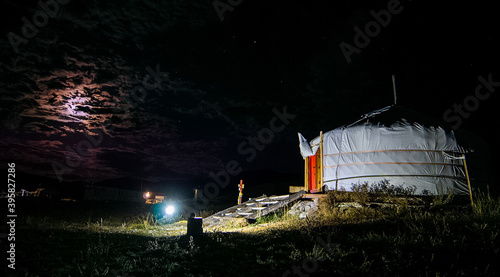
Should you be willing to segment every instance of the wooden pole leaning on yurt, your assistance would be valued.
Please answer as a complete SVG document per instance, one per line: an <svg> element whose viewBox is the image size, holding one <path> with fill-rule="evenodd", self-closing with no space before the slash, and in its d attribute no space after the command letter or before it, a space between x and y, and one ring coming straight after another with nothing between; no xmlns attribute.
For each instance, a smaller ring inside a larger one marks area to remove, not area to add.
<svg viewBox="0 0 500 277"><path fill-rule="evenodd" d="M473 200L471 187L470 180L468 172L466 160L465 155L466 154L462 154L462 158L465 171L466 178L468 186L469 192L470 197L471 205L474 205Z"/></svg>

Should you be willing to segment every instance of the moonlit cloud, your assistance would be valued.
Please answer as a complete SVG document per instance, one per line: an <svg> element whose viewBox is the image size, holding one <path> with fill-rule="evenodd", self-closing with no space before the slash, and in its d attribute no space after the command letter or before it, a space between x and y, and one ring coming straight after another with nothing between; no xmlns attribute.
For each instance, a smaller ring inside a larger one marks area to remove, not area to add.
<svg viewBox="0 0 500 277"><path fill-rule="evenodd" d="M143 86L142 79L149 74L145 66L136 66L117 54L98 55L73 44L70 39L62 44L62 57L45 59L39 54L27 53L11 66L4 64L3 68L12 72L18 81L14 83L6 83L6 92L3 96L5 103L21 102L22 106L10 112L10 117L3 121L3 129L8 130L22 130L23 136L12 137L14 132L2 134L3 143L9 143L12 150L7 153L9 157L17 157L23 169L54 177L54 171L47 170L54 161L67 166L66 159L74 159L76 146L88 136L100 137L101 141L99 145L88 150L88 155L78 157L81 162L65 178L103 179L121 176L134 176L148 168L164 176L200 175L221 166L214 156L219 156L225 141L220 139L203 140L198 136L186 137L181 130L186 122L196 125L215 120L225 120L218 105L206 99L207 94L190 83L176 78L163 77L160 89L146 90L146 96L138 102L130 97L133 87ZM38 65L47 61L53 65L45 69ZM107 120L112 122L108 129L101 127ZM189 117L198 118L194 122ZM150 64L151 69L157 64Z"/></svg>

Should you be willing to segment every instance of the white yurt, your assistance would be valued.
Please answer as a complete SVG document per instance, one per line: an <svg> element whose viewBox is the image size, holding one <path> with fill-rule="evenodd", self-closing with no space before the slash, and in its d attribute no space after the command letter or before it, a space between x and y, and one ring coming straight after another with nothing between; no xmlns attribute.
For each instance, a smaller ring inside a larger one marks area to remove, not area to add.
<svg viewBox="0 0 500 277"><path fill-rule="evenodd" d="M324 133L308 142L299 132L299 144L300 152L305 161L305 175L304 186L305 190L313 193L331 190L341 190L350 191L355 184L375 184L388 181L390 185L416 189L414 194L442 194L452 192L456 194L470 194L470 184L468 180L465 152L458 144L453 131L440 122L433 119L423 114L412 111L399 106L389 106L363 115L361 119L353 123Z"/></svg>

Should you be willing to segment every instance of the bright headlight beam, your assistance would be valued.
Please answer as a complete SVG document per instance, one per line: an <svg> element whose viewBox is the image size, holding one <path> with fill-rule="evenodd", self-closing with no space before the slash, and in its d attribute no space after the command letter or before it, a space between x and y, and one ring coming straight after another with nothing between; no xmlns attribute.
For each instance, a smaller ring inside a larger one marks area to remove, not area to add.
<svg viewBox="0 0 500 277"><path fill-rule="evenodd" d="M165 209L166 214L168 215L172 215L175 211L175 207L171 205L168 205Z"/></svg>

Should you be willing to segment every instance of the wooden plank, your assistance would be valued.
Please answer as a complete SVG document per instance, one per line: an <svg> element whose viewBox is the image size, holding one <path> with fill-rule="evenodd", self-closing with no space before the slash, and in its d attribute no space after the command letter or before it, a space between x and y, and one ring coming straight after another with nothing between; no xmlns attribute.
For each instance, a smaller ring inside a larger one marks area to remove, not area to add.
<svg viewBox="0 0 500 277"><path fill-rule="evenodd" d="M259 204L266 205L273 205L278 203L281 201L264 201Z"/></svg>
<svg viewBox="0 0 500 277"><path fill-rule="evenodd" d="M325 197L328 195L319 193L318 194L306 193L304 193L302 197L302 198L309 199L320 198L320 199Z"/></svg>
<svg viewBox="0 0 500 277"><path fill-rule="evenodd" d="M248 215L252 215L255 213L251 212L238 212L239 215L248 216Z"/></svg>
<svg viewBox="0 0 500 277"><path fill-rule="evenodd" d="M275 196L267 197L272 200L281 199L287 198L291 195L283 195L279 196Z"/></svg>

